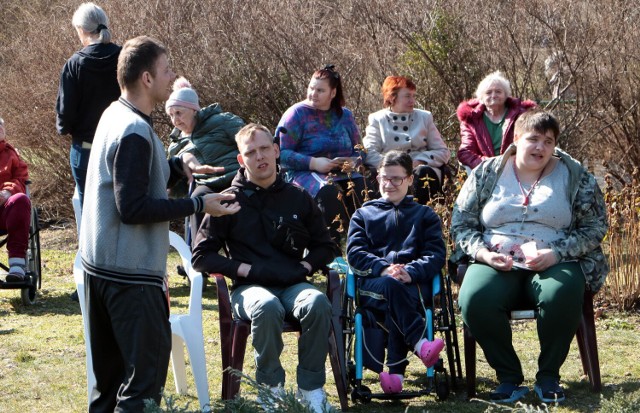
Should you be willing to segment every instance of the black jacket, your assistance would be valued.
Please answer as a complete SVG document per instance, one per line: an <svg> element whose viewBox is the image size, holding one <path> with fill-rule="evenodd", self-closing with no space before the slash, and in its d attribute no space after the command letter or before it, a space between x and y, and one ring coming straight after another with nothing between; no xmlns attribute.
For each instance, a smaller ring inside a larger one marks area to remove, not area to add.
<svg viewBox="0 0 640 413"><path fill-rule="evenodd" d="M288 286L304 281L309 274L299 261L304 260L312 266L312 273L326 265L338 254L339 250L331 238L321 212L312 198L306 191L282 180L279 175L273 185L265 189L259 187L246 179L242 167L233 181L230 189L224 192L233 192L242 209L236 214L219 217L206 216L196 236L192 262L194 269L203 272L215 272L220 273L234 280L234 286L241 284L256 284L266 286ZM305 229L308 235L308 245L300 245L297 254L286 253L280 245L273 245L272 240L276 231L275 228L281 221ZM237 277L237 270L241 263L251 264L252 268L247 278ZM229 258L218 254L223 246L228 250Z"/></svg>
<svg viewBox="0 0 640 413"><path fill-rule="evenodd" d="M117 61L122 47L112 43L106 44L99 43L90 45L77 52L67 61L62 69L56 106L57 118L57 129L60 134L71 134L74 143L92 142L98 122L104 110L121 95L117 80Z"/></svg>

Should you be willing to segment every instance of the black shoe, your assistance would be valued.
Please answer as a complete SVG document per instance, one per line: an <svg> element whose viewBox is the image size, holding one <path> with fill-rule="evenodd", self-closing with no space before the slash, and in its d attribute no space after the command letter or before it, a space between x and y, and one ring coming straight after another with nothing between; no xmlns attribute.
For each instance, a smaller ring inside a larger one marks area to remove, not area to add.
<svg viewBox="0 0 640 413"><path fill-rule="evenodd" d="M10 272L6 277L6 282L9 283L21 283L25 282L27 278L25 274L17 273L12 273Z"/></svg>
<svg viewBox="0 0 640 413"><path fill-rule="evenodd" d="M565 400L565 395L563 389L559 384L558 380L550 380L548 381L543 381L535 384L534 389L540 400L545 403L557 403L561 402Z"/></svg>
<svg viewBox="0 0 640 413"><path fill-rule="evenodd" d="M79 302L79 298L77 290L70 295L71 300L77 302Z"/></svg>
<svg viewBox="0 0 640 413"><path fill-rule="evenodd" d="M496 389L490 393L490 400L499 403L512 403L522 398L529 392L529 388L525 386L515 385L517 384L506 382L502 382Z"/></svg>

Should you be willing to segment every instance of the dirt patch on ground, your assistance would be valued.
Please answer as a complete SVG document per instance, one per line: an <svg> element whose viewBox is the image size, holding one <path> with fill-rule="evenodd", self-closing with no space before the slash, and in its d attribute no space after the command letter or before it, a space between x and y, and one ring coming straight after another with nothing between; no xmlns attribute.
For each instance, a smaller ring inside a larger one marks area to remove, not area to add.
<svg viewBox="0 0 640 413"><path fill-rule="evenodd" d="M41 247L48 250L52 250L73 251L77 250L77 238L76 227L73 223L68 225L52 225L40 230L40 237Z"/></svg>

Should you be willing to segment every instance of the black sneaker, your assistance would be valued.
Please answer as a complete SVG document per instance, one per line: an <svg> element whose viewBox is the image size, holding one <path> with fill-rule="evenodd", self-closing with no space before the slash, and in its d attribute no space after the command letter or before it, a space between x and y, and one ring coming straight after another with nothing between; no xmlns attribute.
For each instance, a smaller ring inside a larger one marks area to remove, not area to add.
<svg viewBox="0 0 640 413"><path fill-rule="evenodd" d="M490 400L499 403L512 403L522 398L529 392L529 388L525 386L516 385L516 384L507 382L503 382L494 390L490 394Z"/></svg>
<svg viewBox="0 0 640 413"><path fill-rule="evenodd" d="M73 292L72 292L70 296L70 298L72 301L79 302L79 298L77 290Z"/></svg>
<svg viewBox="0 0 640 413"><path fill-rule="evenodd" d="M6 277L6 282L9 283L20 283L25 282L27 278L25 274L18 273L16 272L12 273L10 272Z"/></svg>
<svg viewBox="0 0 640 413"><path fill-rule="evenodd" d="M540 400L545 403L557 403L561 402L565 400L565 396L563 388L559 384L558 380L550 380L548 381L543 381L535 384L534 389Z"/></svg>

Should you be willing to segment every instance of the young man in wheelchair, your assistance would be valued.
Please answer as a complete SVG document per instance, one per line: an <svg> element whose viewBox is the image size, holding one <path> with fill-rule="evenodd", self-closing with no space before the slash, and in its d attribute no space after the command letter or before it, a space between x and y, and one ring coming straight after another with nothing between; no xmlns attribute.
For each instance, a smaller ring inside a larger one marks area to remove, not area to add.
<svg viewBox="0 0 640 413"><path fill-rule="evenodd" d="M7 246L9 261L9 272L6 278L6 283L24 283L27 279L25 274L26 262L26 254L28 246L31 206L30 201L26 194L26 182L28 178L28 169L26 164L20 157L17 152L6 140L6 132L4 120L0 117L0 230L8 235Z"/></svg>
<svg viewBox="0 0 640 413"><path fill-rule="evenodd" d="M429 342L426 338L427 329L424 313L425 300L430 300L432 279L439 274L445 262L446 251L442 235L440 219L431 208L417 203L407 193L413 183L412 160L407 153L392 150L384 156L379 168L378 180L382 197L364 204L352 217L348 234L347 255L349 264L358 278L359 305L386 314L385 322L389 333L387 348L387 364L390 371L380 373L380 384L385 393L401 393L403 385L403 376L407 366L406 356L408 351L413 351L428 368L435 365L445 344L440 338Z"/></svg>
<svg viewBox="0 0 640 413"><path fill-rule="evenodd" d="M267 128L256 124L248 124L235 135L239 151L238 160L241 166L228 192L234 193L242 209L233 217L216 217L206 216L196 236L192 262L195 270L205 272L218 272L233 280L231 301L235 317L251 321L252 342L255 352L257 382L269 386L276 397L285 383L285 372L279 360L283 349L282 330L285 317L295 318L301 325L301 334L298 340L299 360L297 371L298 397L316 413L331 409L324 391L326 362L331 315L331 306L326 296L307 281L307 277L328 264L339 252L330 235L321 213L314 200L306 191L282 180L275 166L280 151ZM223 246L229 253L229 259L218 253ZM266 410L275 411L273 406L264 406Z"/></svg>

